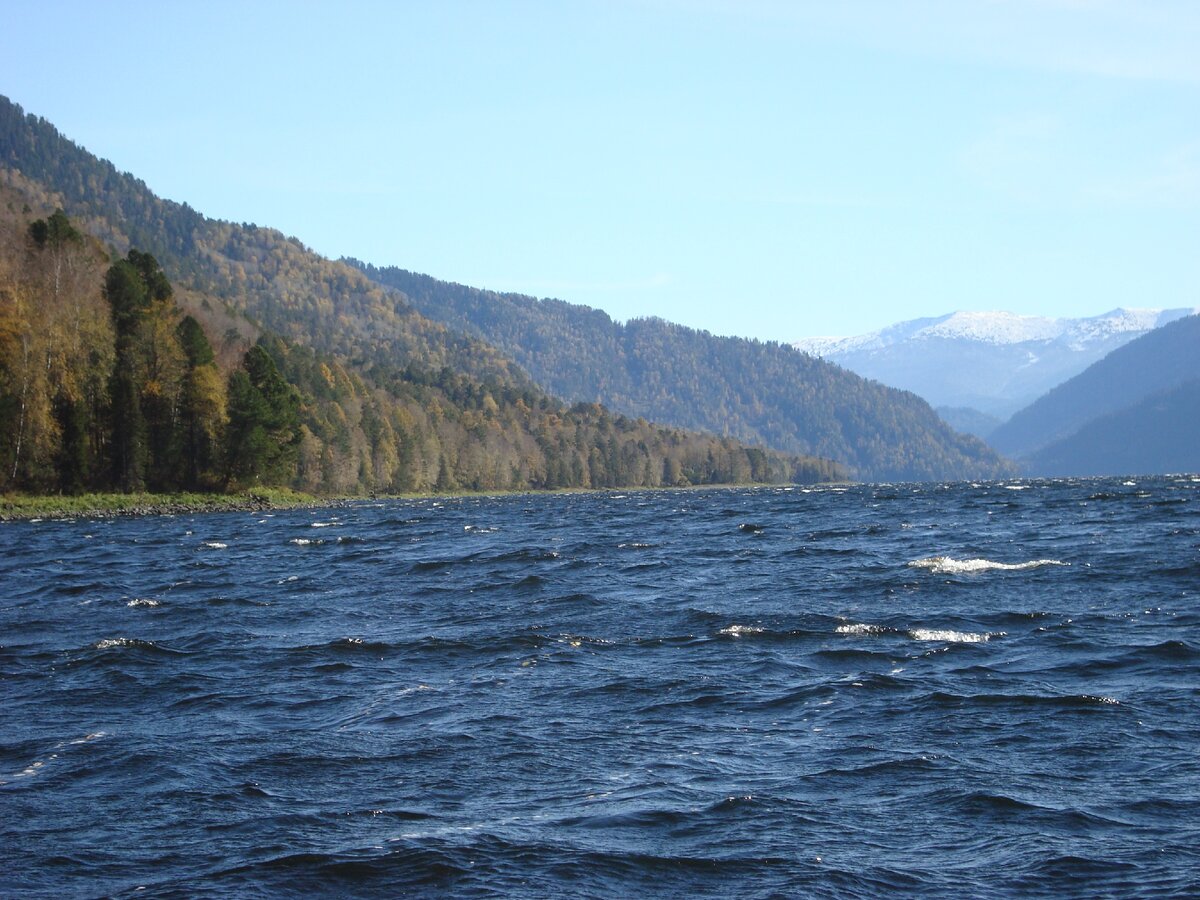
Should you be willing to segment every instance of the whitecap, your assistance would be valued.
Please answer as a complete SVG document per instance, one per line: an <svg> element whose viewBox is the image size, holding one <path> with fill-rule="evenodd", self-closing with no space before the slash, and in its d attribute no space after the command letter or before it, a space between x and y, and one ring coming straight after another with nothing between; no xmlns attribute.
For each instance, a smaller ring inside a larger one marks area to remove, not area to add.
<svg viewBox="0 0 1200 900"><path fill-rule="evenodd" d="M317 540L304 538L293 538L288 543L299 546L305 546L310 545L321 542Z"/></svg>
<svg viewBox="0 0 1200 900"><path fill-rule="evenodd" d="M227 549L228 545L226 543L214 541L205 541L201 546L211 549L216 549L220 550Z"/></svg>
<svg viewBox="0 0 1200 900"><path fill-rule="evenodd" d="M140 645L142 642L136 639L124 638L116 638L112 639L103 639L94 643L93 648L99 650L104 650L119 647L130 647Z"/></svg>
<svg viewBox="0 0 1200 900"><path fill-rule="evenodd" d="M67 743L71 745L77 745L92 742L106 736L106 732L102 731L97 731L86 735L82 738L73 740Z"/></svg>
<svg viewBox="0 0 1200 900"><path fill-rule="evenodd" d="M868 634L874 635L886 633L891 630L884 626L864 623L851 623L837 626L836 633L845 634L863 635Z"/></svg>
<svg viewBox="0 0 1200 900"><path fill-rule="evenodd" d="M1012 485L1005 485L1004 488L1008 490L1019 491L1026 490L1030 487L1027 485L1014 484Z"/></svg>
<svg viewBox="0 0 1200 900"><path fill-rule="evenodd" d="M907 562L907 567L927 569L936 574L972 574L995 570L1004 571L1025 571L1047 566L1067 566L1069 563L1053 559L1039 559L1016 563L1003 563L980 558L958 560L948 556L936 556Z"/></svg>
<svg viewBox="0 0 1200 900"><path fill-rule="evenodd" d="M738 637L743 635L764 634L766 629L759 626L754 626L734 624L718 630L718 634L727 635Z"/></svg>
<svg viewBox="0 0 1200 900"><path fill-rule="evenodd" d="M148 607L152 608L161 606L161 602L159 600L146 598L135 598L130 600L125 604L129 607Z"/></svg>
<svg viewBox="0 0 1200 900"><path fill-rule="evenodd" d="M316 528L335 527L340 523L331 521L332 522L316 522L310 523L310 527Z"/></svg>
<svg viewBox="0 0 1200 900"><path fill-rule="evenodd" d="M987 642L993 637L1003 636L1004 632L992 633L978 633L962 632L945 629L916 628L908 631L907 635L914 640L959 643L982 643Z"/></svg>

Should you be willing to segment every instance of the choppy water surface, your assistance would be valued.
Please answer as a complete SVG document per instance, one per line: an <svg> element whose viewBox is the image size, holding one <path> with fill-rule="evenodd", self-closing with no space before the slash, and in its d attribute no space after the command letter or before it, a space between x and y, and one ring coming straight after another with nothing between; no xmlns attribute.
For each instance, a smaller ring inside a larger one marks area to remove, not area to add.
<svg viewBox="0 0 1200 900"><path fill-rule="evenodd" d="M1200 894L1200 478L604 494L371 503L336 509L0 525L0 894L22 896L502 895L1159 896Z"/></svg>

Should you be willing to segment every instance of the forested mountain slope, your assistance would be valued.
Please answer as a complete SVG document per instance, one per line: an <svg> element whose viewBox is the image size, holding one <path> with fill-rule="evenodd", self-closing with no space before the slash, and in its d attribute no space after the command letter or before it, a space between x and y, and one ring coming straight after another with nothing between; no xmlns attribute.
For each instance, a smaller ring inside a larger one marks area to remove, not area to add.
<svg viewBox="0 0 1200 900"><path fill-rule="evenodd" d="M1115 350L1080 374L1055 388L1021 411L992 433L989 440L1001 451L1016 456L1030 456L1040 449L1071 435L1091 420L1134 406L1146 397L1200 377L1200 316L1192 315L1164 325Z"/></svg>
<svg viewBox="0 0 1200 900"><path fill-rule="evenodd" d="M286 338L349 357L393 363L401 361L434 370L447 366L459 372L525 385L525 376L505 357L480 341L455 332L416 313L398 292L381 287L350 266L321 257L275 229L211 220L183 203L160 199L140 180L74 144L46 120L27 114L6 98L0 96L0 182L26 193L42 193L55 205L60 206L82 230L95 236L123 256L131 247L154 256L175 286L233 304L255 323Z"/></svg>
<svg viewBox="0 0 1200 900"><path fill-rule="evenodd" d="M376 281L403 291L421 313L486 340L514 358L541 386L566 399L601 402L625 413L690 428L700 428L789 451L813 454L845 461L857 478L876 480L932 480L995 477L1011 471L1009 465L978 439L953 432L921 398L864 379L836 366L780 344L722 337L655 319L635 319L622 326L601 311L562 302L475 289L394 268L381 268L355 263Z"/></svg>
<svg viewBox="0 0 1200 900"><path fill-rule="evenodd" d="M1182 473L1200 473L1200 379L1190 381L1144 398L1130 407L1092 419L1071 435L1040 449L1025 461L1027 470L1034 475L1136 475Z"/></svg>
<svg viewBox="0 0 1200 900"><path fill-rule="evenodd" d="M158 199L139 182L63 139L53 127L0 99L0 490L176 489L281 484L332 494L467 489L480 490L834 480L845 476L835 463L744 446L734 440L664 428L589 404L566 405L543 392L500 352L420 316L397 292L374 284L351 267L322 259L274 231L207 220L185 206Z"/></svg>

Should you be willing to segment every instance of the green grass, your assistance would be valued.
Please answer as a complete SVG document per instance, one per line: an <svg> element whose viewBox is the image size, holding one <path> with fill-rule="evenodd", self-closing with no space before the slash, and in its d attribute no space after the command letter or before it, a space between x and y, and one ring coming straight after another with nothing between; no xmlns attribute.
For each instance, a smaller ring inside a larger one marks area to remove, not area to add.
<svg viewBox="0 0 1200 900"><path fill-rule="evenodd" d="M100 515L170 513L308 506L321 504L321 498L287 489L264 487L230 494L204 493L94 493L75 495L43 495L7 494L0 497L0 519L57 518Z"/></svg>

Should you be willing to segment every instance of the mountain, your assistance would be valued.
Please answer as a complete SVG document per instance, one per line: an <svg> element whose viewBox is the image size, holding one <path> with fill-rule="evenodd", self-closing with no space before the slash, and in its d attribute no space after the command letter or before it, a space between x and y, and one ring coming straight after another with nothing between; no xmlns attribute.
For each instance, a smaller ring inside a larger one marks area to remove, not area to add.
<svg viewBox="0 0 1200 900"><path fill-rule="evenodd" d="M1078 375L1053 389L993 432L990 439L996 447L1015 456L1034 457L1041 449L1071 436L1096 419L1133 408L1152 396L1200 377L1200 316L1192 315L1164 325L1117 349ZM1139 441L1153 436L1149 433L1138 437Z"/></svg>
<svg viewBox="0 0 1200 900"><path fill-rule="evenodd" d="M624 413L687 428L702 429L791 452L836 459L848 465L855 477L867 480L937 480L997 477L1011 472L1010 466L976 438L955 433L917 396L869 381L841 368L777 343L717 336L652 318L616 323L605 312L556 300L493 292L451 283L396 268L355 264L376 282L400 290L421 313L496 346L517 361L543 388L566 399L602 403Z"/></svg>
<svg viewBox="0 0 1200 900"><path fill-rule="evenodd" d="M989 435L1002 424L1002 420L998 418L969 407L955 407L941 406L936 408L937 414L954 430L980 437L986 441Z"/></svg>
<svg viewBox="0 0 1200 900"><path fill-rule="evenodd" d="M46 120L26 113L20 107L0 95L0 182L43 206L61 207L82 229L108 245L116 256L133 248L153 254L175 286L233 305L256 326L328 353L392 363L402 360L433 370L446 366L479 378L494 377L507 384L531 386L527 376L493 348L419 315L398 292L384 289L350 266L325 259L307 249L300 240L268 228L209 219L185 204L159 198L142 181L73 143Z"/></svg>
<svg viewBox="0 0 1200 900"><path fill-rule="evenodd" d="M1124 409L1092 419L1071 435L1043 447L1023 462L1031 473L1048 476L1130 475L1200 473L1200 380L1191 380L1175 387L1151 395Z"/></svg>
<svg viewBox="0 0 1200 900"><path fill-rule="evenodd" d="M142 182L73 144L48 123L0 97L0 490L176 489L269 483L334 494L465 489L480 490L834 480L846 475L834 462L742 445L733 439L664 428L589 404L567 405L536 387L525 372L493 347L420 315L399 292L372 282L354 267L322 258L274 230L207 219L186 205L157 198Z"/></svg>
<svg viewBox="0 0 1200 900"><path fill-rule="evenodd" d="M903 322L878 331L847 338L810 338L792 344L796 347L837 363L861 375L916 393L938 407L968 408L1003 420L1122 345L1154 329L1199 310L1191 309L1117 309L1095 317L1054 319L999 312L963 312Z"/></svg>
<svg viewBox="0 0 1200 900"><path fill-rule="evenodd" d="M1007 473L1007 464L979 441L952 432L919 397L882 387L781 345L721 338L651 319L617 326L601 311L508 298L491 310L485 302L478 323L428 300L447 291L471 305L472 292L414 275L411 293L371 278L357 267L323 258L273 229L210 220L187 205L157 198L143 182L72 143L48 123L0 97L0 180L42 215L60 206L82 230L99 238L119 257L133 248L152 254L183 299L196 298L198 318L204 304L242 319L232 335L214 334L214 345L244 340L248 332L277 335L289 344L324 354L361 383L361 392L396 395L405 379L438 382L443 402L473 421L448 393L444 371L475 386L458 397L541 395L542 389L586 406L603 402L624 416L648 418L806 457L804 472L829 471L827 460L843 461L855 477L877 480L979 478ZM338 484L349 482L354 471L369 472L368 486L380 483L371 464L375 412L345 398L315 434L325 454L340 454ZM472 457L447 450L474 433L469 425L454 432L441 420L426 423L433 444L420 467L422 485L437 477L441 456ZM562 484L563 473L536 466L519 469L537 484ZM511 480L508 471L457 482L502 486ZM569 424L559 421L537 446L564 453L555 435ZM586 446L579 466L570 463L572 484L591 466ZM527 440L515 442L511 454L530 453ZM541 427L517 414L522 428ZM716 471L711 467L692 465L694 474ZM531 343L511 340L520 331Z"/></svg>

